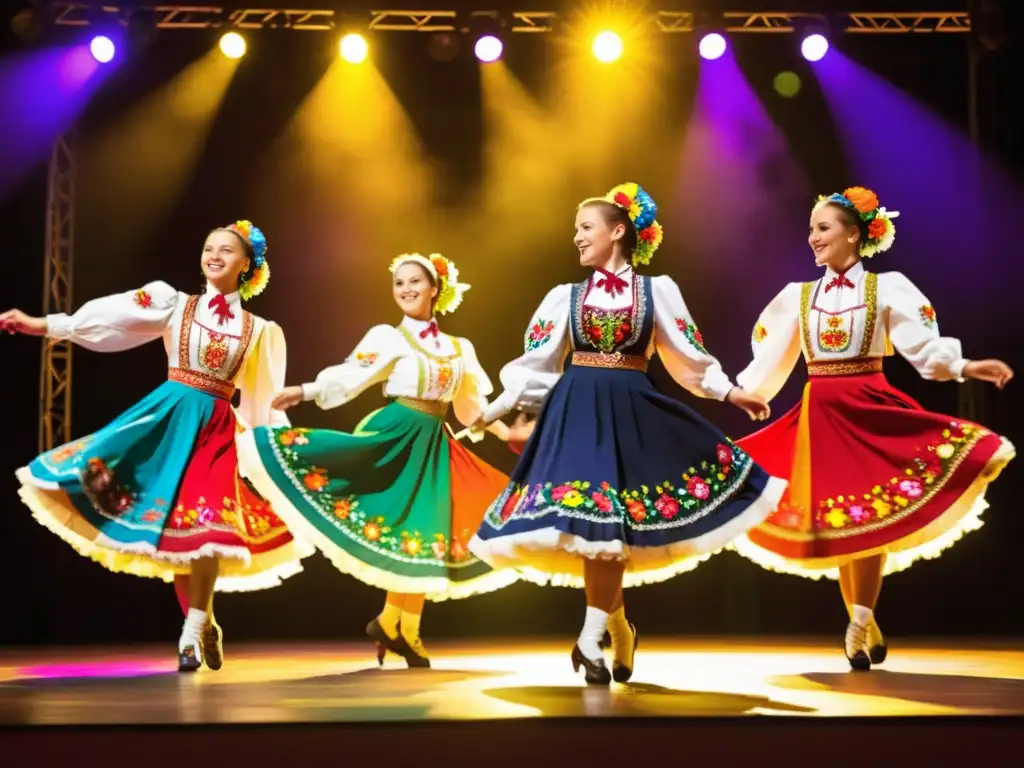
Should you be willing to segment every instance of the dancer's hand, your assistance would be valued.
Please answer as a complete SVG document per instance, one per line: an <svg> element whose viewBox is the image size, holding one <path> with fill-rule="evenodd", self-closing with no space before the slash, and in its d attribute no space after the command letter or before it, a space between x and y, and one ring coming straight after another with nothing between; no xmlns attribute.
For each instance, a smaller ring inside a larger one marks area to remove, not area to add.
<svg viewBox="0 0 1024 768"><path fill-rule="evenodd" d="M1005 362L995 359L985 359L987 360L971 361L964 367L963 375L968 378L991 382L1000 390L1012 379L1014 374L1011 368Z"/></svg>
<svg viewBox="0 0 1024 768"><path fill-rule="evenodd" d="M501 440L507 442L509 437L509 426L500 420L497 420L487 425L486 430Z"/></svg>
<svg viewBox="0 0 1024 768"><path fill-rule="evenodd" d="M12 309L0 314L0 330L12 334L19 333L34 336L44 336L47 332L47 320L43 318L29 316L17 309Z"/></svg>
<svg viewBox="0 0 1024 768"><path fill-rule="evenodd" d="M741 387L733 387L726 397L726 401L746 412L751 419L755 421L762 421L768 419L770 415L770 408L768 404L762 397L745 392Z"/></svg>
<svg viewBox="0 0 1024 768"><path fill-rule="evenodd" d="M303 390L301 386L291 386L286 388L276 395L273 400L271 405L272 409L277 410L284 411L302 402L304 398Z"/></svg>
<svg viewBox="0 0 1024 768"><path fill-rule="evenodd" d="M507 440L509 442L524 443L528 441L534 430L536 423L536 419L531 419L524 413L520 412L509 429Z"/></svg>

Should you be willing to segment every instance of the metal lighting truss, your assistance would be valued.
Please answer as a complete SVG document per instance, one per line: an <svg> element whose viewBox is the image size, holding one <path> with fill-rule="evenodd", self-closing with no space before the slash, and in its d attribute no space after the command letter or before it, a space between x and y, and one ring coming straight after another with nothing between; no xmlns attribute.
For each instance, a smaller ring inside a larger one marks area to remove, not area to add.
<svg viewBox="0 0 1024 768"><path fill-rule="evenodd" d="M54 144L49 165L46 220L43 307L44 316L53 313L72 313L72 295L74 224L74 193L76 170L75 136L72 131L59 138ZM40 373L40 401L39 450L44 451L70 441L71 431L72 346L70 342L44 339Z"/></svg>
<svg viewBox="0 0 1024 768"><path fill-rule="evenodd" d="M339 26L342 14L326 9L257 8L227 9L218 6L160 5L121 8L115 5L91 6L73 2L55 2L51 4L54 23L60 26L86 26L106 16L123 24L141 14L160 29L205 29L225 27L240 29L282 28L303 31L333 30ZM847 19L846 33L891 34L940 32L968 32L971 26L968 12L862 12L839 14ZM456 10L371 10L365 22L368 30L395 32L430 32L455 31L460 17ZM801 20L825 18L820 14L794 12L724 12L725 31L732 33L792 33ZM509 31L513 33L552 32L558 15L551 11L514 11L507 14ZM649 18L660 31L670 33L693 32L696 26L696 13L688 11L653 11ZM497 16L499 11L479 10L470 15Z"/></svg>

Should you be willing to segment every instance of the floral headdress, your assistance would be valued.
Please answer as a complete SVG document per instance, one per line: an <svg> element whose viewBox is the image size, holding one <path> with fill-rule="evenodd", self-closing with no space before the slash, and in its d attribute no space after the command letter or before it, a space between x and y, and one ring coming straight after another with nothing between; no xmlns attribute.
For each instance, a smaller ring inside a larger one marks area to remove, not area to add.
<svg viewBox="0 0 1024 768"><path fill-rule="evenodd" d="M258 295L264 290L270 279L270 271L269 264L265 256L267 249L267 241L263 232L250 221L246 220L241 220L222 228L237 234L251 247L251 262L248 270L241 275L239 290L240 295L243 300L248 300Z"/></svg>
<svg viewBox="0 0 1024 768"><path fill-rule="evenodd" d="M610 203L626 211L636 231L637 243L632 254L633 267L649 264L654 254L663 240L663 228L656 219L657 205L651 196L638 184L630 182L618 185L611 190L603 197L584 200L579 207L598 201Z"/></svg>
<svg viewBox="0 0 1024 768"><path fill-rule="evenodd" d="M850 187L841 194L835 193L829 196L818 196L816 207L831 203L853 210L859 218L862 235L858 251L860 257L869 258L877 253L886 251L892 246L895 236L895 227L892 220L900 215L898 211L886 211L885 207L880 207L877 195L872 191L863 187Z"/></svg>
<svg viewBox="0 0 1024 768"><path fill-rule="evenodd" d="M400 266L406 263L415 263L426 269L434 279L438 288L438 293L435 305L435 311L440 314L447 314L453 312L460 306L464 293L470 289L470 285L458 282L459 272L453 261L446 258L440 254L434 253L427 257L416 253L400 255L394 258L390 267L390 273L395 273Z"/></svg>

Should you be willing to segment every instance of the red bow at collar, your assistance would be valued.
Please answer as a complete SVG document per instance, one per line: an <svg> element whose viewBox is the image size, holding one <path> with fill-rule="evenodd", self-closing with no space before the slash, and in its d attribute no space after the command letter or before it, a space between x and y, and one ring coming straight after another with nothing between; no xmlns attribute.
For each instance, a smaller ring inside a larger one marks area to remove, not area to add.
<svg viewBox="0 0 1024 768"><path fill-rule="evenodd" d="M596 283L597 288L602 288L605 292L612 296L616 296L623 293L629 287L630 283L616 275L601 268L597 268L597 271L604 276Z"/></svg>
<svg viewBox="0 0 1024 768"><path fill-rule="evenodd" d="M234 319L235 315L231 311L226 299L223 294L216 294L210 301L208 307L212 309L218 320L218 325L222 325L229 320Z"/></svg>
<svg viewBox="0 0 1024 768"><path fill-rule="evenodd" d="M834 287L838 288L847 287L852 289L856 286L844 275L838 275L831 280L825 287L825 293L827 293Z"/></svg>
<svg viewBox="0 0 1024 768"><path fill-rule="evenodd" d="M430 324L419 333L419 337L422 339L426 339L430 335L437 339L439 331L436 321L431 321Z"/></svg>

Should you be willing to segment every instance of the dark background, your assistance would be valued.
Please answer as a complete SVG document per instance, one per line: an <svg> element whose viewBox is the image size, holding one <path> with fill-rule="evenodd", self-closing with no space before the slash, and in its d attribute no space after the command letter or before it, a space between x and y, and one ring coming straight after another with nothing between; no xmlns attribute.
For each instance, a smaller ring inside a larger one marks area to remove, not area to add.
<svg viewBox="0 0 1024 768"><path fill-rule="evenodd" d="M75 304L160 278L184 290L199 288L199 246L210 227L244 217L254 219L268 234L275 281L251 309L282 324L289 343L289 381L297 384L344 357L372 323L397 321L385 271L403 222L393 221L388 243L342 207L322 206L312 194L278 184L264 161L291 113L323 72L334 36L283 31L255 35L186 189L139 248L112 249L108 231L80 218L75 257ZM593 189L567 178L564 203L554 211L531 208L532 190L523 190L523 214L513 249L507 231L476 222L471 249L450 230L471 217L483 170L478 66L467 49L459 61L443 65L427 58L424 35L395 32L377 39L381 69L418 130L440 181L433 205L445 221L440 249L455 259L474 289L445 329L471 338L495 381L501 364L517 354L528 316L551 285L581 277L571 244L572 204L629 177L643 183L659 201L670 200L671 178L657 145L617 159L615 172ZM104 571L37 525L18 498L14 472L37 452L39 342L3 337L0 344L5 412L0 471L0 641L3 645L167 640L178 633L180 616L170 585ZM1013 463L990 491L986 524L936 561L924 562L886 582L878 612L888 635L1024 634L1021 580L1012 569L1024 532ZM627 593L631 618L649 634L833 634L838 639L846 620L836 584L767 573L731 553L722 553L689 574ZM787 214L785 263L767 263L753 232L749 251L720 260L671 225L674 212L664 204L667 239L653 268L677 279L713 353L732 376L747 363L749 329L762 305L789 279L809 279L815 275L804 241L810 199ZM974 251L938 254L895 251L875 268L906 270L939 309L944 333L961 337L968 357L997 356L1020 368L1019 237L1014 220L994 220ZM851 177L836 130L793 35L733 35L732 48L815 193L873 181ZM318 555L306 561L305 572L270 591L220 597L216 612L230 639L357 638L382 601L381 593L337 572ZM968 35L847 36L834 44L964 130L970 123ZM426 637L575 633L583 613L582 592L519 584L486 596L429 606L423 629ZM0 306L39 312L42 289L45 159L0 205ZM163 379L166 361L158 343L121 355L74 352L74 435L96 430ZM213 44L210 34L166 32L105 84L82 121L83 136L98 130ZM1021 170L1021 123L1004 104L1010 85L998 79L1020 62L1019 42L1011 41L977 68L984 81L980 131L1005 166ZM989 425L1020 445L1024 439L1017 380L1002 394L971 384ZM959 406L957 385L925 383L897 356L886 365L890 380L929 408L955 414ZM540 88L550 67L550 43L540 34L506 42L506 60L528 87ZM662 120L684 128L693 96L696 37L682 34L674 40L681 76ZM382 400L373 392L328 413L307 405L292 411L293 423L349 429ZM786 10L913 10L910 3L790 3ZM697 402L695 406L736 437L749 429L742 416L721 404ZM800 72L804 87L797 99L782 100L771 89L771 77L783 68ZM630 108L637 94L595 94L593 98L621 98L639 145L645 142L645 117ZM515 460L503 445L489 439L477 450L507 472ZM804 379L799 369L773 406L777 415L795 403ZM656 365L654 376L666 389L693 403ZM978 272L986 275L984 298L970 289ZM966 191L921 189L921 195L961 196ZM529 239L532 226L562 234ZM19 45L4 28L4 53ZM92 191L89 206L104 206L101 193ZM435 246L414 241L402 247L420 250ZM743 10L779 6L746 2ZM928 10L959 5L929 1Z"/></svg>

